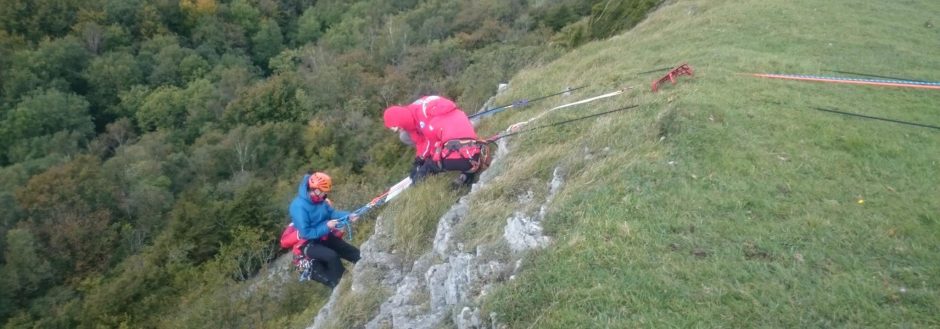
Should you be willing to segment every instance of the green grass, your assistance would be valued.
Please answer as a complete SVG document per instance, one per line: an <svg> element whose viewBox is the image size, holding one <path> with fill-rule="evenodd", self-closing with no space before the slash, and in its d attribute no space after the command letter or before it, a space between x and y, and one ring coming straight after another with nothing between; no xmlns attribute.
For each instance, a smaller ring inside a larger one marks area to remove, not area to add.
<svg viewBox="0 0 940 329"><path fill-rule="evenodd" d="M390 292L380 288L376 289L368 289L358 293L350 290L351 280L347 279L340 281L340 285L335 289L341 289L345 290L343 295L339 298L331 311L332 313L327 323L323 327L328 329L339 328L360 328L364 326L369 319L375 315L381 304L388 296Z"/></svg>
<svg viewBox="0 0 940 329"><path fill-rule="evenodd" d="M449 180L454 178L450 175L441 174L429 177L421 183L411 188L398 199L391 203L383 214L388 215L387 219L392 221L391 229L393 238L392 249L403 254L405 260L412 262L430 249L436 232L438 219L458 200L458 192L449 188Z"/></svg>
<svg viewBox="0 0 940 329"><path fill-rule="evenodd" d="M940 81L940 28L924 26L940 12L940 1L865 2L851 1L671 1L632 31L609 40L587 44L550 65L523 72L512 80L511 92L498 102L551 92L567 85L589 84L591 88L566 99L556 99L489 118L480 129L484 136L555 105L606 92L627 83L638 88L626 95L551 114L541 124L638 103L644 105L635 110L569 126L511 137L512 153L503 172L472 201L474 215L464 222L462 239L478 245L498 238L502 232L490 227L502 225L521 195L530 189L543 201L555 165L565 169L566 183L551 207L544 226L555 243L527 258L517 279L506 283L487 299L486 307L512 328L636 327L940 327L940 225L940 131L811 111L814 106L935 125L940 124L940 91L782 81L752 78L744 73L771 72L834 75L829 69ZM659 73L636 76L637 72L684 62L692 64L696 74L653 94L646 88Z"/></svg>

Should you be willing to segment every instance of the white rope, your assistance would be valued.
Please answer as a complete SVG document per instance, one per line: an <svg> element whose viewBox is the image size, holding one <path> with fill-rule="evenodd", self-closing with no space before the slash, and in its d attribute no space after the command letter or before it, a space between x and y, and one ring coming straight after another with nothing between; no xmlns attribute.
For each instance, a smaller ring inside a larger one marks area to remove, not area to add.
<svg viewBox="0 0 940 329"><path fill-rule="evenodd" d="M599 99L607 98L619 95L633 88L632 86L628 86L610 93L605 94L557 106L546 111L528 120L511 125L504 131L511 132L515 131L532 122L556 110L563 109L569 107L587 103L592 102Z"/></svg>

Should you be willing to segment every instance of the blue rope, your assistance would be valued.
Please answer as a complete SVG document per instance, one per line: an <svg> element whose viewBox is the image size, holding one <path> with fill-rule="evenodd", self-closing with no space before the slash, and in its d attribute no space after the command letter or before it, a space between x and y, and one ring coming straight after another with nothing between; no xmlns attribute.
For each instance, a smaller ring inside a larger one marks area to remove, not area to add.
<svg viewBox="0 0 940 329"><path fill-rule="evenodd" d="M379 205L381 203L376 203L378 204L372 205L368 204L354 211L349 215L344 216L338 219L336 219L338 223L335 227L339 229L345 229L349 237L348 240L353 240L353 230L350 222L349 217L354 214L357 216L361 216L362 215L375 206Z"/></svg>

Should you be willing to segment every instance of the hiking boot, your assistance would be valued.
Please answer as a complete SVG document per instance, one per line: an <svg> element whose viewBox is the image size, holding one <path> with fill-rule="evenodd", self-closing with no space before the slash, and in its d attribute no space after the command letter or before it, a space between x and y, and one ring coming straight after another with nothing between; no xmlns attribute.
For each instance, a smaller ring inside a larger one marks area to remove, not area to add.
<svg viewBox="0 0 940 329"><path fill-rule="evenodd" d="M323 284L329 288L332 289L336 287L336 282L334 282L330 280L324 275L320 272L315 270L313 270L311 276L310 276L312 280L320 283Z"/></svg>
<svg viewBox="0 0 940 329"><path fill-rule="evenodd" d="M309 280L315 281L325 285L331 289L335 288L336 283L329 280L324 273L316 268L319 267L312 264L305 268L302 272L299 281L301 282Z"/></svg>
<svg viewBox="0 0 940 329"><path fill-rule="evenodd" d="M451 183L451 188L455 190L457 190L461 188L462 187L466 186L466 175L462 173L456 177Z"/></svg>
<svg viewBox="0 0 940 329"><path fill-rule="evenodd" d="M476 175L475 173L461 173L458 177L458 178L464 185L469 186L473 185L474 181L475 181Z"/></svg>

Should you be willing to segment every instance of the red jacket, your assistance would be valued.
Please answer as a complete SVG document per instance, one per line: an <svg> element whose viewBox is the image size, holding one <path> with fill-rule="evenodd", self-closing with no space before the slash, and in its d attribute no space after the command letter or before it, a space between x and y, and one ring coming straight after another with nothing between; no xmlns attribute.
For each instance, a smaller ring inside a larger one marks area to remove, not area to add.
<svg viewBox="0 0 940 329"><path fill-rule="evenodd" d="M407 132L415 144L417 157L439 161L443 144L449 140L460 139L477 139L477 135L467 116L452 100L439 96L425 96L406 106L392 106L385 110L384 119L387 128L398 127ZM447 158L460 158L456 152Z"/></svg>

